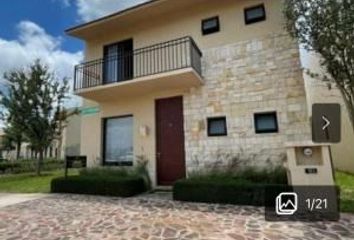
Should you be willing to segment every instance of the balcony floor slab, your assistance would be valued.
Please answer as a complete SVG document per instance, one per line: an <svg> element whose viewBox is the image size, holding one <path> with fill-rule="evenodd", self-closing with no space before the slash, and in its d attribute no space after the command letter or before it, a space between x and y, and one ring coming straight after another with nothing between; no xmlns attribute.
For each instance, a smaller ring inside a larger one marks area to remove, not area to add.
<svg viewBox="0 0 354 240"><path fill-rule="evenodd" d="M187 89L200 86L203 84L203 80L201 76L192 68L186 68L182 69L146 76L125 81L92 87L75 91L75 94L84 98L98 102L110 101L110 100L143 95L153 92L165 91L168 90Z"/></svg>

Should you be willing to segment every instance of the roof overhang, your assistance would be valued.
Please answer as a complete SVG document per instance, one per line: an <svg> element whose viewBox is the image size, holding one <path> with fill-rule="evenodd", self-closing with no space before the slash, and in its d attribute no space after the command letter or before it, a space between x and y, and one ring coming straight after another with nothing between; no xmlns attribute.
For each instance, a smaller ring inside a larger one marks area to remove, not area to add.
<svg viewBox="0 0 354 240"><path fill-rule="evenodd" d="M173 0L151 0L127 9L106 16L65 30L66 34L84 40L93 38L99 35L107 33L107 30L120 29L126 30L130 28L126 26L133 26L137 23L140 23L152 18L153 17L157 17L167 12L171 12L175 11L180 8L183 8L191 6L197 2L201 2L201 0Z"/></svg>

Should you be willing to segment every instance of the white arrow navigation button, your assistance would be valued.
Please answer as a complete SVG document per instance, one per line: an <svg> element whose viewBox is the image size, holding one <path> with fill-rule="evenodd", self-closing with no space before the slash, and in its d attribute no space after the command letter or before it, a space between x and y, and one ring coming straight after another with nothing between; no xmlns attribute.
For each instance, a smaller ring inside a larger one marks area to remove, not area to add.
<svg viewBox="0 0 354 240"><path fill-rule="evenodd" d="M322 116L322 118L325 122L325 124L322 129L323 130L327 129L329 127L330 123L330 121L324 116Z"/></svg>

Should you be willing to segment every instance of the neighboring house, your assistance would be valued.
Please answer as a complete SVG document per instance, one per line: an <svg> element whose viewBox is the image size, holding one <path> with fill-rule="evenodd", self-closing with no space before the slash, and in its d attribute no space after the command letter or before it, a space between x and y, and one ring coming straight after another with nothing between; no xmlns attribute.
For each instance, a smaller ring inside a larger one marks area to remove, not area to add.
<svg viewBox="0 0 354 240"><path fill-rule="evenodd" d="M283 29L282 0L218 0L161 0L148 2L67 30L67 34L83 40L86 45L85 62L75 67L75 93L84 98L84 106L93 112L82 117L81 140L81 154L87 156L89 165L133 165L140 156L149 160L148 166L154 185L170 185L177 179L185 177L190 171L222 161L226 165L228 160L237 156L243 159L249 159L248 164L262 167L280 164L286 157L285 145L290 142L305 142L311 140L311 133L304 79L300 61L298 46Z"/></svg>
<svg viewBox="0 0 354 240"><path fill-rule="evenodd" d="M80 151L81 119L81 115L75 115L70 117L69 117L66 128L64 130L62 140L62 145L61 150L59 150L60 146L59 141L55 140L45 153L45 157L52 158L64 158L65 155L77 156L80 155ZM35 153L31 149L28 143L24 142L21 147L20 153L20 157L27 159L35 157ZM15 159L16 155L16 150L11 151L4 151L0 152L0 159L2 155L2 157L8 159ZM0 149L1 147L1 142L4 135L4 131L0 129Z"/></svg>
<svg viewBox="0 0 354 240"><path fill-rule="evenodd" d="M347 109L344 103L343 98L338 89L334 85L329 89L326 83L323 82L318 78L315 79L310 77L308 73L304 73L304 75L308 104L309 113L311 116L311 105L315 103L337 103L341 104L341 142L338 144L333 144L331 148L333 163L335 168L342 171L354 173L354 134L349 118ZM308 53L304 51L302 52L303 66L307 69L311 69L312 72L323 75L325 73L320 66L319 61L320 58L317 55Z"/></svg>

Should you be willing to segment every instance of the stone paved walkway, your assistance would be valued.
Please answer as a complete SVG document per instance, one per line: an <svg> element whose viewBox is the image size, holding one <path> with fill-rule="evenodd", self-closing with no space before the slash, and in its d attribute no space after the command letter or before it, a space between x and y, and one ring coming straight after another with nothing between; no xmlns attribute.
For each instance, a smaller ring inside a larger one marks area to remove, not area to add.
<svg viewBox="0 0 354 240"><path fill-rule="evenodd" d="M124 199L104 197L69 195L51 195L51 196L6 207L0 209L0 239L73 239L77 240L124 239L211 239L219 240L238 239L319 239L323 240L330 239L354 239L354 215L343 214L340 223L272 223L264 221L262 208L233 206L200 204L175 202L163 199L158 199L143 197Z"/></svg>

